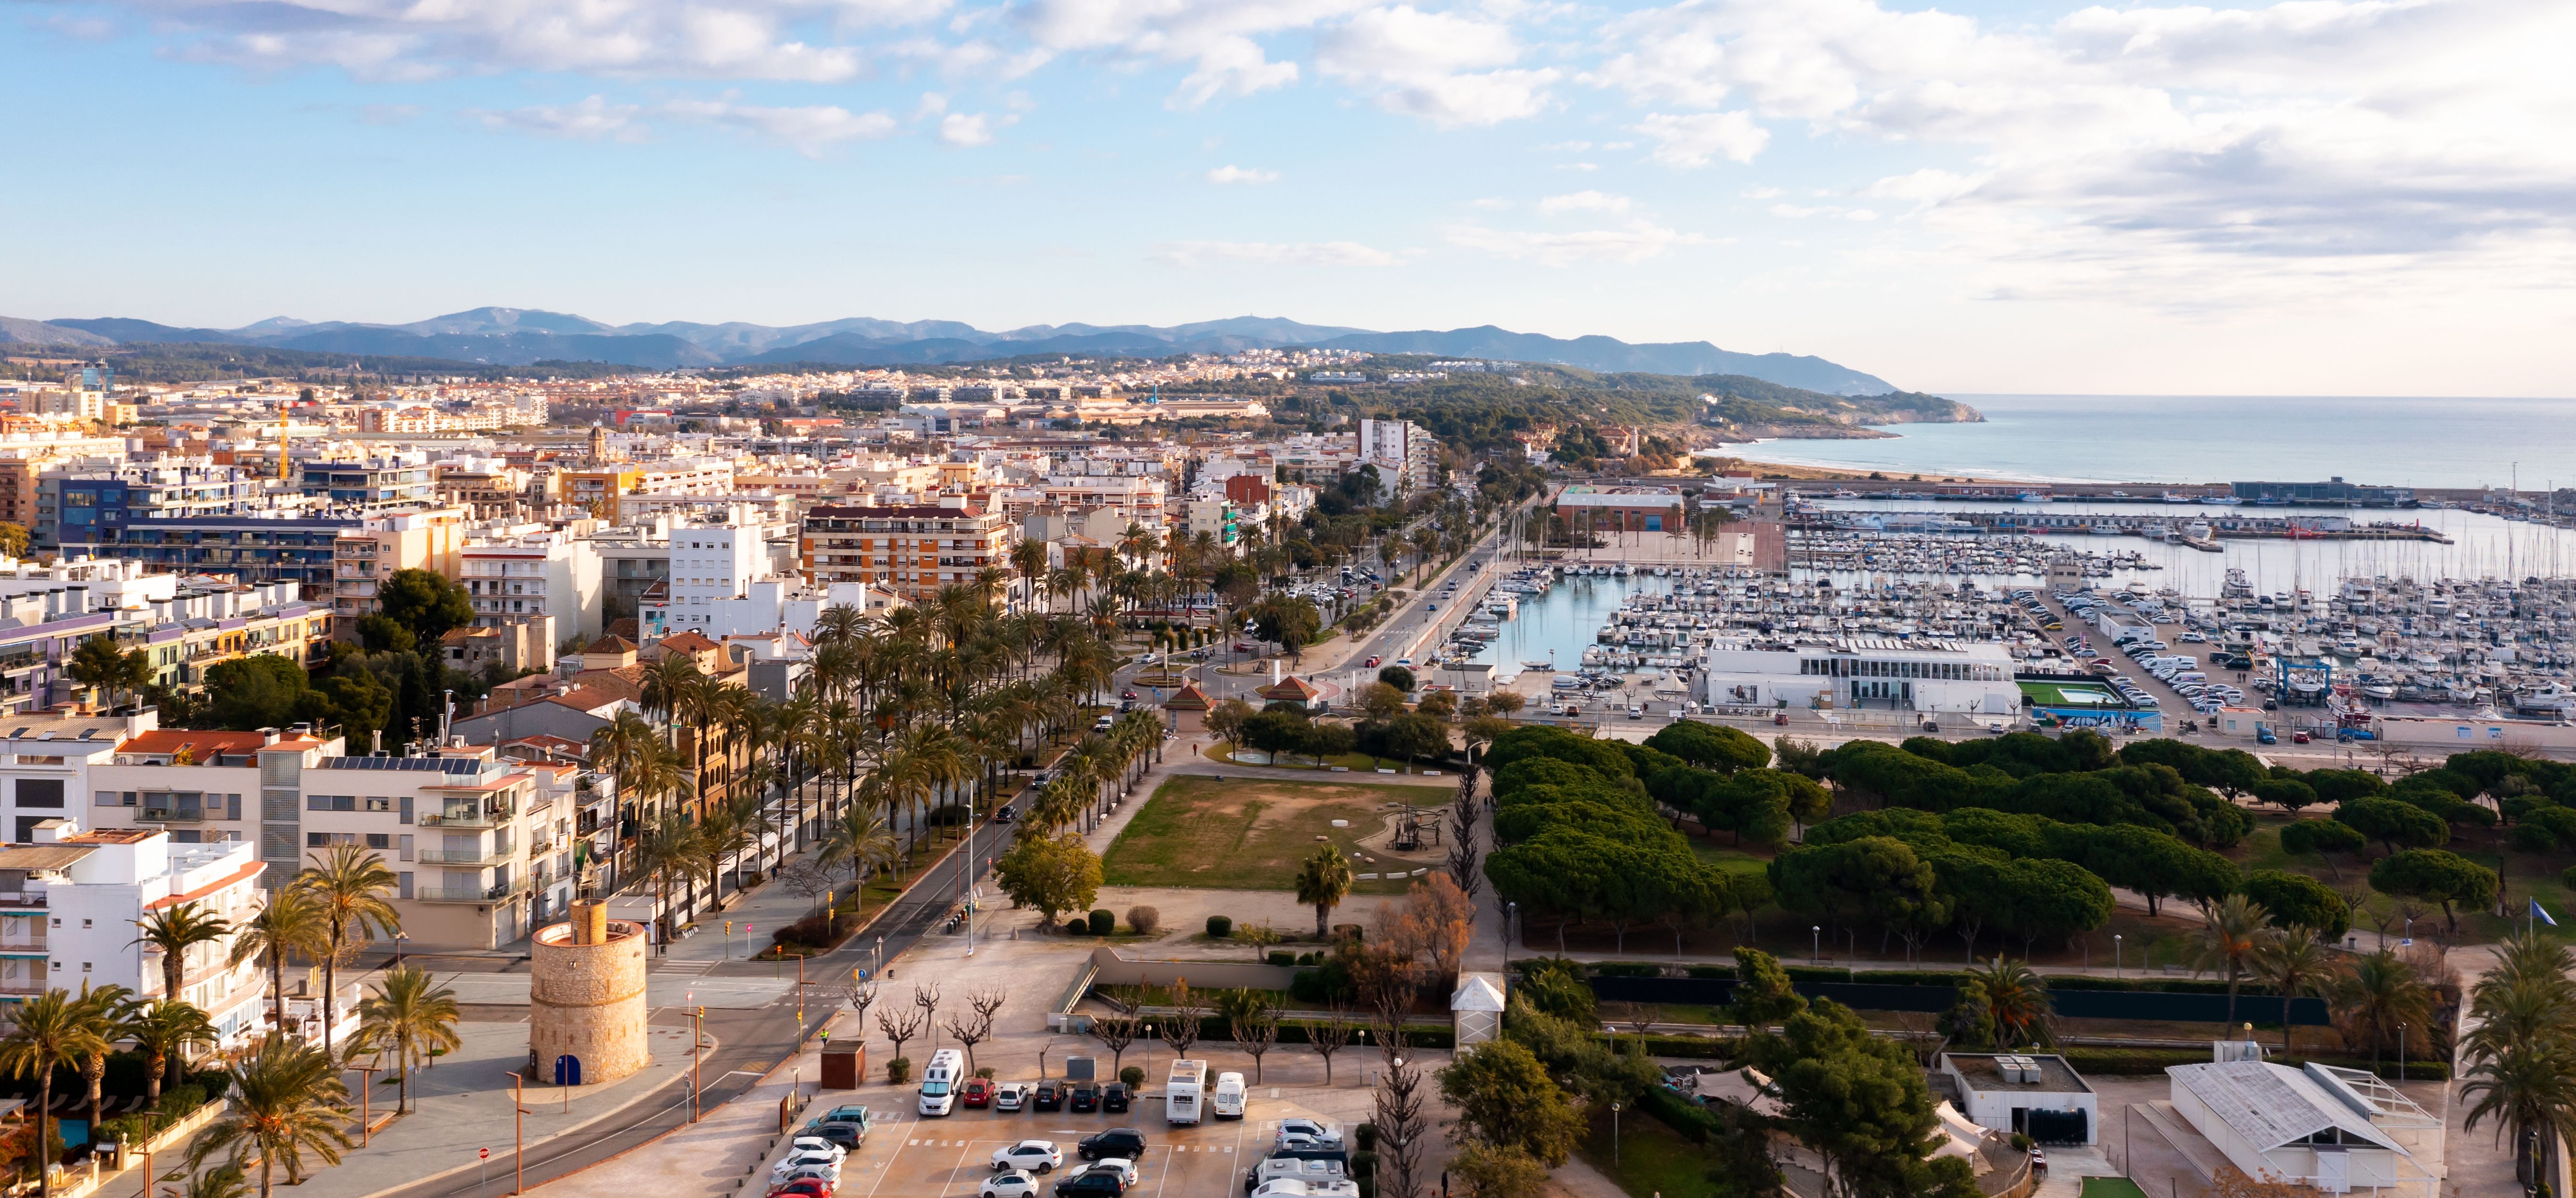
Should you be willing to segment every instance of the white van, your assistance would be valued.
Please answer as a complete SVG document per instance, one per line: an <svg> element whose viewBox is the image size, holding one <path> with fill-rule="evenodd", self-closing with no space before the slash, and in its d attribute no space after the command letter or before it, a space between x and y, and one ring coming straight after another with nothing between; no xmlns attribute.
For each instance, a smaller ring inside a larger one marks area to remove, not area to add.
<svg viewBox="0 0 2576 1198"><path fill-rule="evenodd" d="M1240 1119L1245 1116L1246 1088L1244 1077L1238 1072L1227 1072L1219 1075L1210 1098L1210 1113L1218 1120Z"/></svg>
<svg viewBox="0 0 2576 1198"><path fill-rule="evenodd" d="M919 1091L918 1112L924 1116L948 1116L954 1108L956 1087L963 1080L964 1056L957 1049L942 1049L933 1054L925 1071Z"/></svg>
<svg viewBox="0 0 2576 1198"><path fill-rule="evenodd" d="M1167 1079L1167 1122L1175 1125L1200 1123L1202 1114L1202 1100L1206 1082L1206 1065L1204 1061L1175 1060Z"/></svg>
<svg viewBox="0 0 2576 1198"><path fill-rule="evenodd" d="M1311 1181L1290 1178L1266 1182L1251 1191L1252 1198L1360 1198L1357 1183L1349 1180Z"/></svg>

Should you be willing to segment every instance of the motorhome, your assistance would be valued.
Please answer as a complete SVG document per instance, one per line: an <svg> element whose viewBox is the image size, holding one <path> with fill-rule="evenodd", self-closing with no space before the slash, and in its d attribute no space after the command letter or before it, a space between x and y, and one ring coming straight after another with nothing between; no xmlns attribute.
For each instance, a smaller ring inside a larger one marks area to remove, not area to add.
<svg viewBox="0 0 2576 1198"><path fill-rule="evenodd" d="M965 1061L962 1053L955 1049L941 1049L933 1054L924 1073L919 1092L918 1110L922 1116L948 1116L954 1108L957 1086L963 1079Z"/></svg>
<svg viewBox="0 0 2576 1198"><path fill-rule="evenodd" d="M1246 1104L1246 1086L1244 1077L1239 1072L1226 1072L1219 1075L1209 1101L1210 1112L1217 1120L1236 1120L1244 1117Z"/></svg>
<svg viewBox="0 0 2576 1198"><path fill-rule="evenodd" d="M1167 1079L1167 1122L1175 1125L1200 1123L1207 1070L1206 1062L1196 1060L1175 1060Z"/></svg>

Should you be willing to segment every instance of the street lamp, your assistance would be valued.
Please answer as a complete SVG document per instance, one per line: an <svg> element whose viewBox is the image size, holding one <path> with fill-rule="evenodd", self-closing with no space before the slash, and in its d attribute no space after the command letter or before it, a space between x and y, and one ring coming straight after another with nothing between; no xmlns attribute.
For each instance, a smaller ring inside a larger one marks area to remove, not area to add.
<svg viewBox="0 0 2576 1198"><path fill-rule="evenodd" d="M1614 1169L1618 1168L1620 1163L1619 1118L1622 1107L1620 1103L1614 1101L1611 1105L1614 1118Z"/></svg>
<svg viewBox="0 0 2576 1198"><path fill-rule="evenodd" d="M1505 944L1506 963L1508 959L1508 954L1514 942L1514 932L1517 916L1517 901L1507 901L1507 916L1505 932L1506 946Z"/></svg>
<svg viewBox="0 0 2576 1198"><path fill-rule="evenodd" d="M2114 933L2115 947L2115 977L2121 976L2121 961L2122 935Z"/></svg>
<svg viewBox="0 0 2576 1198"><path fill-rule="evenodd" d="M397 947L393 962L393 968L401 968L405 943L408 938L407 933L397 929L393 934Z"/></svg>
<svg viewBox="0 0 2576 1198"><path fill-rule="evenodd" d="M1821 930L1820 925L1811 925L1811 965L1820 964L1820 938Z"/></svg>

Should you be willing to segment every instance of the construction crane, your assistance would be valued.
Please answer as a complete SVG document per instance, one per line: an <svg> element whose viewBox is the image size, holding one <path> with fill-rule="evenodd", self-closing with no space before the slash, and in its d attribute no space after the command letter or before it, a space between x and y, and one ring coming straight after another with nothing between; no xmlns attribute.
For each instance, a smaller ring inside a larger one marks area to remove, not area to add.
<svg viewBox="0 0 2576 1198"><path fill-rule="evenodd" d="M290 437L290 409L282 398L279 403L280 417L279 421L278 456L276 478L282 482L288 479L288 449Z"/></svg>

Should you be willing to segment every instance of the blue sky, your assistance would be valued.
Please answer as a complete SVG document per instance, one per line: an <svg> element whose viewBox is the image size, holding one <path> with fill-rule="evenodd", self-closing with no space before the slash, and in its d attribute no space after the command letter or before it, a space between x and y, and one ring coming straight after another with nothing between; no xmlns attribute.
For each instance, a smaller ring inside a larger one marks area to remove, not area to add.
<svg viewBox="0 0 2576 1198"><path fill-rule="evenodd" d="M113 316L228 327L273 315L401 322L483 303L572 311L603 320L963 319L978 324L1174 322L1248 313L1387 329L1468 325L1814 353L1926 390L2122 393L2576 394L2566 354L2576 149L2563 131L2576 91L2557 55L2576 40L2576 8L2517 0L2307 0L2271 6L1973 4L1939 9L1872 0L1700 0L1610 7L1509 0L1443 6L1317 0L110 0L10 6L0 18L0 103L58 153L23 165L0 210L23 237L0 277L0 315Z"/></svg>

